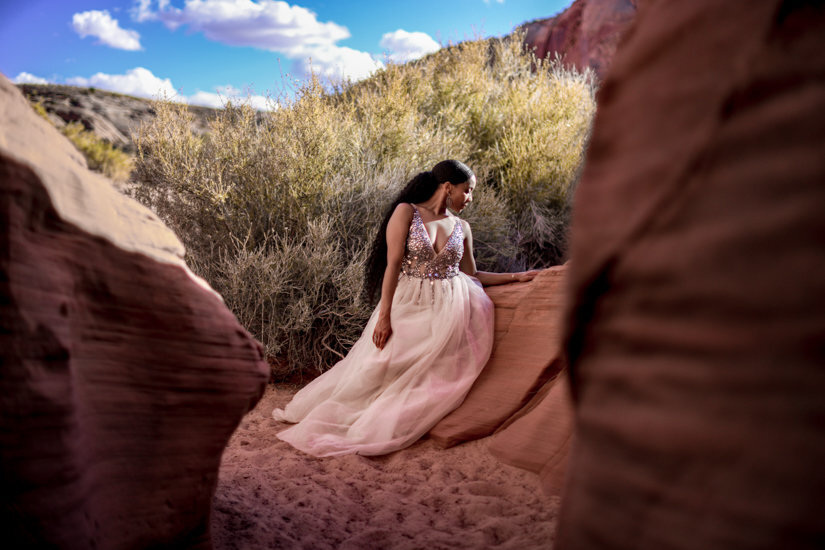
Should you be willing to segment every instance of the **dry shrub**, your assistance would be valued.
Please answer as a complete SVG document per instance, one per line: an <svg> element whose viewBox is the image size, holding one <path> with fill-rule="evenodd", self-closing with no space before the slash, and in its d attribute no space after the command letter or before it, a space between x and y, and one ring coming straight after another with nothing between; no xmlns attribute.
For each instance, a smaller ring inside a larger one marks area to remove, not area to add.
<svg viewBox="0 0 825 550"><path fill-rule="evenodd" d="M463 214L473 226L479 269L514 269L558 263L563 253L568 199L594 111L593 86L590 77L539 62L523 51L520 36L511 40L464 42L407 65L390 65L365 82L325 86L314 77L301 84L292 98L270 113L257 113L248 106L228 104L203 137L192 133L187 108L167 102L156 104L157 117L135 137L139 150L133 193L157 211L184 241L192 267L218 290L243 324L264 344L267 352L294 370L322 371L345 353L362 329L371 307L360 298L366 250L391 197L411 176L445 158L463 159L477 172L478 186L474 204Z"/></svg>

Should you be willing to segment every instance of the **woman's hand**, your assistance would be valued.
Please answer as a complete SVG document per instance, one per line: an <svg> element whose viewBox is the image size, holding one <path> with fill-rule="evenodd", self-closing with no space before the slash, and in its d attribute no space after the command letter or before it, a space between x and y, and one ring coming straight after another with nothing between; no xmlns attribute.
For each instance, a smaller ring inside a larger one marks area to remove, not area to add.
<svg viewBox="0 0 825 550"><path fill-rule="evenodd" d="M528 271L513 273L513 282L526 282L530 281L535 278L535 277L541 270L530 270Z"/></svg>
<svg viewBox="0 0 825 550"><path fill-rule="evenodd" d="M479 271L475 273L475 276L483 286L501 285L518 282L527 282L533 280L541 270L529 270L529 271L510 273L497 273L483 272Z"/></svg>
<svg viewBox="0 0 825 550"><path fill-rule="evenodd" d="M383 349L392 334L392 328L388 317L379 316L378 320L373 333L373 342L378 349Z"/></svg>

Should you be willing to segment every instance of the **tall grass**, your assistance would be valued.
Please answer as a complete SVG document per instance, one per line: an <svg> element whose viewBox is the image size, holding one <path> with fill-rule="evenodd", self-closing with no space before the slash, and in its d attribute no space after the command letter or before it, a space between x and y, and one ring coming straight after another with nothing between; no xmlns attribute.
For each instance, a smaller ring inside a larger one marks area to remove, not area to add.
<svg viewBox="0 0 825 550"><path fill-rule="evenodd" d="M300 84L293 98L272 112L258 113L243 105L227 105L204 136L192 134L186 107L160 101L156 119L138 132L135 194L159 213L185 241L189 263L219 291L244 325L286 366L279 376L295 370L320 372L341 357L361 332L371 307L361 299L362 276L367 247L393 194L413 175L448 157L466 161L479 176L475 200L464 216L473 226L479 269L506 270L557 264L563 253L568 199L594 112L593 87L589 77L538 61L523 51L519 35L512 40L464 42L407 65L391 65L364 82L328 87L314 77Z"/></svg>

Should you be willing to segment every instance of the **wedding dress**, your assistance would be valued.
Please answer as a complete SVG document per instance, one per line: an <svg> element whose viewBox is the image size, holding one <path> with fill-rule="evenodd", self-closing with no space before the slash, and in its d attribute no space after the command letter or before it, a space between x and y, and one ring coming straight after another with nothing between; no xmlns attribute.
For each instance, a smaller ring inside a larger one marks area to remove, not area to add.
<svg viewBox="0 0 825 550"><path fill-rule="evenodd" d="M380 301L371 316L361 336L344 359L299 391L285 408L273 411L274 419L297 424L279 433L278 437L300 450L319 457L347 454L381 455L403 448L413 443L462 402L490 355L493 341L493 305L477 280L459 271L459 263L464 251L464 237L460 221L453 215L454 227L443 249L436 253L418 210L414 210L391 312L392 334L383 349L378 349L371 340L381 307Z"/></svg>

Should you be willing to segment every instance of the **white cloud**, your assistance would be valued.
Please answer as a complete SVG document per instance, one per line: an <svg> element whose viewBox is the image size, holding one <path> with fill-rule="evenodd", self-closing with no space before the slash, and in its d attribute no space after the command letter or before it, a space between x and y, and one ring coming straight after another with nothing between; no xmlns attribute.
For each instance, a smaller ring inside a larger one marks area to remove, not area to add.
<svg viewBox="0 0 825 550"><path fill-rule="evenodd" d="M178 102L217 108L223 108L228 100L236 104L247 104L258 110L271 110L278 107L275 103L264 96L244 92L228 85L215 88L215 92L199 91L190 96L179 95L169 78L161 79L145 68L137 67L122 74L112 74L98 73L89 78L79 77L73 77L66 80L67 84L84 87L95 87L123 94L154 99L159 98ZM18 78L22 75L33 76L26 73L21 73Z"/></svg>
<svg viewBox="0 0 825 550"><path fill-rule="evenodd" d="M158 78L148 69L141 67L136 67L123 74L117 75L98 73L89 78L79 77L73 77L66 80L67 84L86 87L95 87L119 93L141 97L152 98L161 97L172 98L176 95L176 91L170 80Z"/></svg>
<svg viewBox="0 0 825 550"><path fill-rule="evenodd" d="M397 63L404 63L422 57L427 54L432 53L440 49L440 45L426 33L420 32L409 32L402 29L399 29L393 32L384 34L381 39L380 46L386 50L389 54L389 59Z"/></svg>
<svg viewBox="0 0 825 550"><path fill-rule="evenodd" d="M49 82L47 80L27 72L21 72L11 81L17 84L46 84Z"/></svg>
<svg viewBox="0 0 825 550"><path fill-rule="evenodd" d="M216 93L199 91L188 98L190 104L216 108L223 108L226 103L226 97Z"/></svg>
<svg viewBox="0 0 825 550"><path fill-rule="evenodd" d="M307 76L310 63L316 74L333 79L361 79L384 66L368 53L336 45L339 41L349 38L351 34L347 28L332 22L320 22L315 13L303 7L276 0L185 0L183 8L172 7L168 0L137 0L131 14L137 21L159 20L172 30L184 26L191 31L202 32L208 39L228 45L251 47L281 53L293 61L292 67L297 77Z"/></svg>
<svg viewBox="0 0 825 550"><path fill-rule="evenodd" d="M299 76L307 76L311 72L323 78L337 82L344 80L359 80L367 77L385 66L368 53L345 47L332 46L309 49L305 50L305 56L295 61L292 68L293 72Z"/></svg>
<svg viewBox="0 0 825 550"><path fill-rule="evenodd" d="M142 22L149 20L154 19L154 15L151 9L152 0L135 0L134 6L130 11L133 21Z"/></svg>
<svg viewBox="0 0 825 550"><path fill-rule="evenodd" d="M276 103L265 96L257 95L251 93L244 93L240 90L229 85L221 87L215 87L216 92L211 92L199 91L190 96L183 97L182 99L189 104L205 106L215 108L223 108L229 100L234 104L246 104L257 110L272 110L278 107Z"/></svg>
<svg viewBox="0 0 825 550"><path fill-rule="evenodd" d="M506 1L504 0L495 0L495 2L499 4L502 4ZM483 0L485 4L490 4L491 2L491 0Z"/></svg>
<svg viewBox="0 0 825 550"><path fill-rule="evenodd" d="M160 1L156 12L151 10L152 0L139 0L134 13L138 20L160 20L172 30L185 25L192 31L201 32L211 40L234 46L246 46L287 53L293 52L300 53L304 48L333 44L350 36L348 29L333 22L319 22L315 13L305 8L291 5L284 1L266 0L186 0L182 9L169 6L168 1Z"/></svg>
<svg viewBox="0 0 825 550"><path fill-rule="evenodd" d="M72 24L73 29L83 38L93 36L99 39L101 43L114 48L133 51L141 49L139 32L132 30L122 29L116 19L112 19L108 11L91 10L73 15Z"/></svg>

